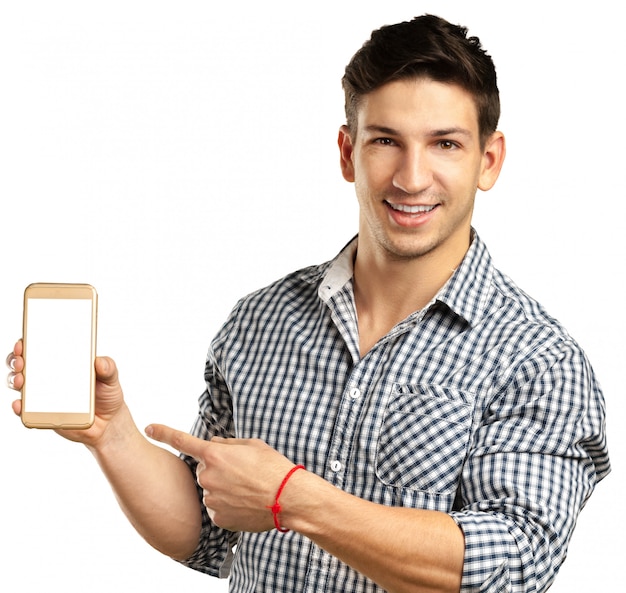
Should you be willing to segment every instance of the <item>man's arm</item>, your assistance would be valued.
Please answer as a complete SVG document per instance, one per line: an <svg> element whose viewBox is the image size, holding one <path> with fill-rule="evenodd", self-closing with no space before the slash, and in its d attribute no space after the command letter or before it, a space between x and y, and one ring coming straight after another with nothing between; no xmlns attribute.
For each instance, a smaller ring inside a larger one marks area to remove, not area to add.
<svg viewBox="0 0 626 593"><path fill-rule="evenodd" d="M363 500L342 491L310 472L298 471L290 478L280 496L281 513L278 518L283 527L299 532L391 593L410 592L459 592L464 554L464 537L459 527L447 514L433 511L388 507ZM214 438L209 442L161 425L152 425L146 430L149 436L195 458L198 462L198 481L204 492L204 503L214 524L229 530L256 532L274 529L274 519L270 508L274 503L279 486L294 464L269 446L258 440Z"/></svg>
<svg viewBox="0 0 626 593"><path fill-rule="evenodd" d="M357 498L340 490L313 474L296 472L281 497L281 505L284 510L280 517L282 525L306 536L321 547L372 580L391 593L410 592L459 592L463 568L464 552L464 534L450 516L442 512L396 507L388 507Z"/></svg>
<svg viewBox="0 0 626 593"><path fill-rule="evenodd" d="M184 560L193 553L198 543L202 524L201 508L193 473L182 459L168 451L152 444L139 432L126 406L122 407L115 421L108 429L108 439L88 447L93 454L110 484L121 508L133 526L148 543L161 552L177 560Z"/></svg>
<svg viewBox="0 0 626 593"><path fill-rule="evenodd" d="M187 464L174 454L149 442L138 430L125 403L114 360L106 357L98 357L95 362L96 377L96 414L94 424L88 430L58 430L59 434L69 440L82 443L92 452L110 483L121 507L138 532L155 548L167 555L182 560L190 556L197 546L202 522L201 506L194 477ZM18 341L6 361L10 371L8 384L19 391L24 383L23 371L22 342ZM21 399L13 401L13 410L18 416L21 411Z"/></svg>

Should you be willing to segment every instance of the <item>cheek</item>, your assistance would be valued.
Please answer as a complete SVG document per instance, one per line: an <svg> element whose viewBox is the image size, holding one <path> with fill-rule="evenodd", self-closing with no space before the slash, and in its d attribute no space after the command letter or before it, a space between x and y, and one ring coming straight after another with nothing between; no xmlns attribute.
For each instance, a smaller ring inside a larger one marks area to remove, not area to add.
<svg viewBox="0 0 626 593"><path fill-rule="evenodd" d="M374 203L379 201L376 196L377 196L379 192L373 182L370 178L363 178L362 176L358 176L355 180L355 192L361 208L370 208Z"/></svg>
<svg viewBox="0 0 626 593"><path fill-rule="evenodd" d="M355 172L355 186L358 192L369 195L385 191L390 185L392 176L386 168L379 163L375 163L367 166L358 167Z"/></svg>
<svg viewBox="0 0 626 593"><path fill-rule="evenodd" d="M474 195L478 186L479 174L478 169L472 166L458 164L457 166L451 167L441 173L437 178L441 186L445 188L447 194L460 201L462 201Z"/></svg>

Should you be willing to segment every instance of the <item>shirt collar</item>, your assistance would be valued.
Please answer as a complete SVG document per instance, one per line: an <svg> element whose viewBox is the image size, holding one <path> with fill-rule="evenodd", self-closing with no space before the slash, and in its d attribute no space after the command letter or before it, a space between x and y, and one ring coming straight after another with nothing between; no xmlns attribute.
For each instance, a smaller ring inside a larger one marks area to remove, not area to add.
<svg viewBox="0 0 626 593"><path fill-rule="evenodd" d="M452 276L440 290L427 308L431 307L438 303L442 303L471 325L476 324L483 314L492 282L493 272L492 260L486 246L472 228L472 242L463 260ZM358 237L354 237L333 260L325 265L310 280L321 280L319 287L319 296L325 302L345 287L347 283L352 281Z"/></svg>
<svg viewBox="0 0 626 593"><path fill-rule="evenodd" d="M436 295L435 301L443 303L458 315L464 319L471 325L475 325L483 316L491 288L494 271L492 261L486 246L472 228L472 242L463 260L452 276Z"/></svg>
<svg viewBox="0 0 626 593"><path fill-rule="evenodd" d="M331 298L345 287L347 283L352 281L354 270L354 262L356 254L358 241L358 237L355 236L328 265L324 267L325 272L318 290L320 298L325 301Z"/></svg>

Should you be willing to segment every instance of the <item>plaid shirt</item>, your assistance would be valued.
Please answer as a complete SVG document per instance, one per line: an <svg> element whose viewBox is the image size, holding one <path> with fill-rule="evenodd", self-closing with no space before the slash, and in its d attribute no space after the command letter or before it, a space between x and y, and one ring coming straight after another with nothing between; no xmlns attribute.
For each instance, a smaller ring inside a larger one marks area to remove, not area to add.
<svg viewBox="0 0 626 593"><path fill-rule="evenodd" d="M200 413L191 433L206 440L215 435L263 439L278 451L347 492L383 505L430 509L449 513L464 532L466 545L462 592L545 592L564 558L576 517L598 481L610 471L604 433L604 399L586 357L562 326L493 266L485 245L476 236L460 267L429 305L400 322L361 359L352 282L355 239L332 262L298 271L240 301L212 343L205 370L206 390L200 399ZM231 575L231 592L374 592L382 589L296 532L231 533L213 526L205 513L202 540L187 566L217 576Z"/></svg>

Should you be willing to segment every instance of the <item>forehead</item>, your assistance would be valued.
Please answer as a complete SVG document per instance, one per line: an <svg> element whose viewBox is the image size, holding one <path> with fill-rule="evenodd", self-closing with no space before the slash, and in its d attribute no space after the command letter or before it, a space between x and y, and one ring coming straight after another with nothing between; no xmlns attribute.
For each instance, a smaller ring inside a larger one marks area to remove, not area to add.
<svg viewBox="0 0 626 593"><path fill-rule="evenodd" d="M362 130L370 126L381 126L408 132L426 129L440 129L463 128L478 135L478 113L474 97L460 85L440 82L425 78L392 81L365 95L360 103L357 114L358 128Z"/></svg>

